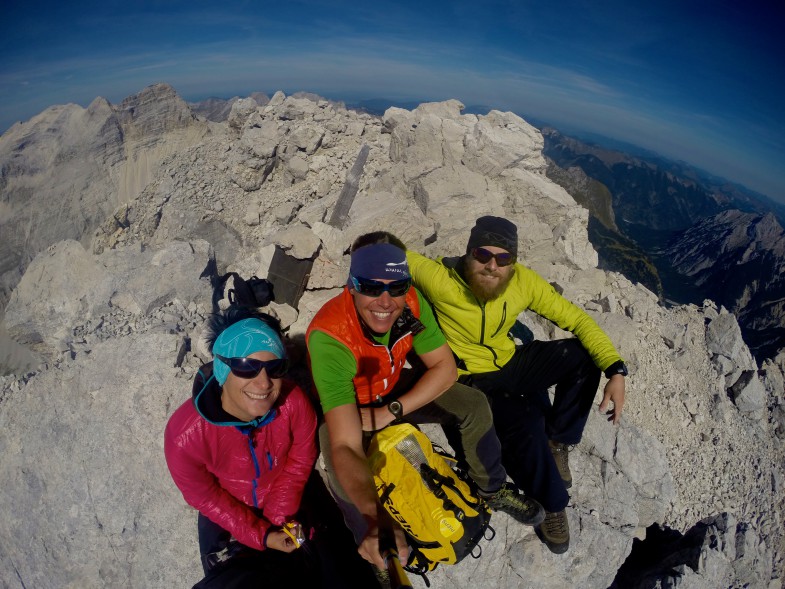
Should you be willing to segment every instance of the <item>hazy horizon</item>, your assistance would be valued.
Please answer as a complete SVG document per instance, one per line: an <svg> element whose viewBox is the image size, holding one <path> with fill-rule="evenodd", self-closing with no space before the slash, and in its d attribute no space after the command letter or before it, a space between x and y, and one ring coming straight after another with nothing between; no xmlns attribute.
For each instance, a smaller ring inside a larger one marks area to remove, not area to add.
<svg viewBox="0 0 785 589"><path fill-rule="evenodd" d="M168 82L186 101L247 95L254 91L305 91L340 100L383 99L399 101L435 101L455 98L467 105L482 105L531 117L572 134L581 131L632 144L720 176L785 203L785 116L780 105L785 85L785 41L779 30L783 9L769 4L751 7L729 2L702 3L665 0L652 7L614 0L600 4L570 0L556 6L524 1L380 2L362 6L342 0L321 1L299 0L264 6L239 0L228 0L218 5L205 1L124 3L115 0L57 3L49 1L8 6L1 24L0 131L34 116L50 106L69 103L86 106L99 95L116 104L154 82Z"/></svg>

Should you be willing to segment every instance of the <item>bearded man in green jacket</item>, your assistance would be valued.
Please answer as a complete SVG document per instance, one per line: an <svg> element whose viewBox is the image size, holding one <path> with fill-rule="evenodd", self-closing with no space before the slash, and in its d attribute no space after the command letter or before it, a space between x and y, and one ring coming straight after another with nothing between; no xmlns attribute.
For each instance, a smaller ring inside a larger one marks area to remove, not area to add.
<svg viewBox="0 0 785 589"><path fill-rule="evenodd" d="M502 443L504 464L515 483L545 508L547 517L538 529L550 551L565 553L569 546L569 528L565 509L570 499L567 490L572 484L567 451L580 441L603 371L608 379L599 408L616 425L619 421L624 403L626 366L608 337L588 314L563 297L537 273L517 262L517 226L505 218L486 216L478 219L471 233L465 254L461 257L432 260L411 251L406 253L413 282L432 304L440 325L456 358L460 381L482 390L489 399L498 436ZM518 346L509 333L519 316L524 310L531 310L573 334L576 338L548 341L534 341ZM555 395L552 403L547 389L555 384Z"/></svg>

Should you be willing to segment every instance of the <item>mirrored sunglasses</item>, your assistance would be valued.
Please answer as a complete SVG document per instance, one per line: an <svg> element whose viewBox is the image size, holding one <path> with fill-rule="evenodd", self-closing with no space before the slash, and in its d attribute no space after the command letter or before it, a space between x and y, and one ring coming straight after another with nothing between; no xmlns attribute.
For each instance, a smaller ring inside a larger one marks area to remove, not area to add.
<svg viewBox="0 0 785 589"><path fill-rule="evenodd" d="M252 379L259 375L263 368L265 369L269 378L280 378L286 374L288 370L288 361L286 358L263 361L251 358L227 358L217 354L214 357L228 365L232 373L236 376L243 379Z"/></svg>
<svg viewBox="0 0 785 589"><path fill-rule="evenodd" d="M487 264L493 259L495 259L497 266L502 267L508 266L514 263L516 259L514 255L508 252L503 252L495 254L484 248L479 247L472 249L471 254L473 258L482 264Z"/></svg>
<svg viewBox="0 0 785 589"><path fill-rule="evenodd" d="M351 276L351 281L354 289L360 294L371 297L380 297L386 290L393 297L397 297L405 295L408 291L411 285L411 279L409 278L386 283L380 281Z"/></svg>

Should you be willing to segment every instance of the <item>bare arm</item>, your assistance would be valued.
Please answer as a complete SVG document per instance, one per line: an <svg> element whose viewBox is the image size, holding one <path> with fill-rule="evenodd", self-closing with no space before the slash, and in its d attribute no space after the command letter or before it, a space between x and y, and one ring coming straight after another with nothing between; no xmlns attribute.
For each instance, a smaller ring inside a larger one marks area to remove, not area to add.
<svg viewBox="0 0 785 589"><path fill-rule="evenodd" d="M329 434L333 468L340 484L351 501L362 514L368 525L368 530L358 549L361 556L381 569L385 568L379 547L379 526L394 527L397 547L403 564L408 556L408 549L402 530L392 522L384 509L379 505L378 498L373 480L362 445L362 428L356 405L341 405L330 410L324 415Z"/></svg>
<svg viewBox="0 0 785 589"><path fill-rule="evenodd" d="M418 409L437 398L454 384L457 379L457 370L453 355L447 343L419 357L428 369L410 390L398 398L403 408L404 415ZM386 407L360 409L363 430L370 431L379 430L393 422L394 417Z"/></svg>

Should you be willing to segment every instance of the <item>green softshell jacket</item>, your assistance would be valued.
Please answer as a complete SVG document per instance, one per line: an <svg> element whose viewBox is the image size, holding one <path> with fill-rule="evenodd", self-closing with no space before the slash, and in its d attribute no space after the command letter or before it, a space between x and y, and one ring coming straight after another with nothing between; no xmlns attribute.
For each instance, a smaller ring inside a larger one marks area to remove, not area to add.
<svg viewBox="0 0 785 589"><path fill-rule="evenodd" d="M453 352L457 357L459 374L477 374L498 370L510 360L516 349L514 341L508 334L521 311L530 310L551 321L561 328L574 334L589 353L597 367L604 370L621 358L609 338L587 313L557 293L553 287L534 271L520 264L515 264L515 273L507 289L498 299L482 304L475 297L457 269L460 258L439 258L435 261L408 250L407 257L414 284L432 304L441 327Z"/></svg>

